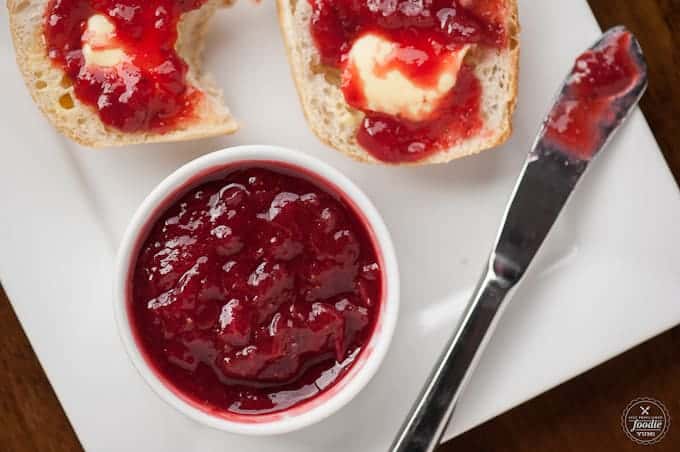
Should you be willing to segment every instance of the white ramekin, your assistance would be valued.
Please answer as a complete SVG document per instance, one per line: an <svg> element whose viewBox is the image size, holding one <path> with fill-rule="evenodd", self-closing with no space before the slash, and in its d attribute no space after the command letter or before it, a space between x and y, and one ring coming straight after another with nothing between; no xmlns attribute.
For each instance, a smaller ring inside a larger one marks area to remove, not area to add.
<svg viewBox="0 0 680 452"><path fill-rule="evenodd" d="M145 199L132 217L120 245L114 278L114 311L120 335L131 361L144 379L163 400L192 419L208 426L235 433L261 435L284 433L311 425L334 413L356 396L375 374L386 353L392 337L397 319L399 298L399 273L393 245L388 231L376 208L361 190L344 175L321 161L298 152L280 147L255 145L227 148L198 158L181 167L160 183ZM284 169L293 174L308 178L352 204L369 229L378 252L383 274L383 284L380 310L372 336L349 371L328 390L310 400L281 412L262 415L240 415L212 410L198 404L182 394L154 369L141 350L130 323L129 305L130 278L140 248L150 229L165 209L190 189L213 177L236 168L255 166Z"/></svg>

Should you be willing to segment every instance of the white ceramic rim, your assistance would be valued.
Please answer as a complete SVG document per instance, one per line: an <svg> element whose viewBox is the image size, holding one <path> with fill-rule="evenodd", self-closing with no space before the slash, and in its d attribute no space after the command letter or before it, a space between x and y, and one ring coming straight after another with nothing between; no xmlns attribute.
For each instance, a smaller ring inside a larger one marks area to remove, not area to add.
<svg viewBox="0 0 680 452"><path fill-rule="evenodd" d="M125 232L119 248L114 278L114 313L123 344L134 366L149 386L166 402L195 421L208 426L229 432L253 435L267 435L284 433L300 429L318 422L336 412L356 396L367 384L377 371L387 352L397 322L399 299L399 275L396 257L391 237L382 218L371 201L351 180L329 165L315 158L283 147L264 145L248 145L223 149L200 157L184 165L167 177L148 195L135 212ZM349 371L327 391L296 407L276 414L276 419L261 422L256 420L258 416L252 416L253 421L244 422L227 419L199 408L182 398L164 383L150 366L139 349L129 321L127 305L127 295L130 265L134 263L142 229L159 214L158 208L170 198L178 195L177 190L181 188L191 189L185 185L194 177L204 172L224 166L235 168L241 163L251 165L261 160L265 166L275 167L277 162L301 168L336 187L364 216L368 227L372 229L377 250L382 255L383 273L385 279L381 309L374 331L367 345ZM312 403L319 398L321 403Z"/></svg>

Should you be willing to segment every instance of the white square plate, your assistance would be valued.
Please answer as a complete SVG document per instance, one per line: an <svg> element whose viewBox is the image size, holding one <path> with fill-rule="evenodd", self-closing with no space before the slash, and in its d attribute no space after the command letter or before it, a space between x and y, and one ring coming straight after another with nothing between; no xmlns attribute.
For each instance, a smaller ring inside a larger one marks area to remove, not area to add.
<svg viewBox="0 0 680 452"><path fill-rule="evenodd" d="M290 77L272 0L257 6L247 0L219 14L209 33L206 58L243 128L236 136L198 142L98 151L82 149L57 134L32 104L14 63L5 12L0 18L1 66L0 135L4 141L0 169L0 276L16 311L84 447L93 451L143 450L148 451L385 451L473 289L514 183L543 114L575 56L598 36L599 30L585 1L520 0L523 29L520 96L513 137L505 147L443 166L399 169L358 164L321 145L306 127ZM351 404L316 427L271 439L241 437L204 428L183 417L157 398L133 370L116 335L110 300L112 265L117 244L132 212L152 187L178 166L203 153L230 145L248 143L276 144L299 149L326 160L350 176L375 201L394 237L402 274L402 311L392 348L377 376ZM680 284L679 193L642 115L638 112L585 178L503 318L461 403L447 437L460 433L679 323L680 319Z"/></svg>

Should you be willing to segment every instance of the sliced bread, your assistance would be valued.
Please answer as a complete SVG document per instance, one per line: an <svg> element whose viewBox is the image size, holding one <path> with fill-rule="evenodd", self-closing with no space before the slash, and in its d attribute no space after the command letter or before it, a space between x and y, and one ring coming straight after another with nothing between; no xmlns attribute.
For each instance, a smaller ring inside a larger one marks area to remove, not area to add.
<svg viewBox="0 0 680 452"><path fill-rule="evenodd" d="M187 83L204 94L194 108L192 119L177 125L171 130L162 132L139 132L127 133L105 125L94 108L79 101L74 92L73 86L62 70L48 58L43 31L44 14L49 0L8 0L9 20L18 64L31 95L39 107L58 130L80 144L92 147L105 147L144 143L182 141L233 133L238 129L238 125L225 105L221 90L217 88L210 76L201 72L201 57L205 32L209 20L219 7L229 4L232 0L208 0L203 6L182 15L178 27L178 39L175 47L179 55L189 66Z"/></svg>
<svg viewBox="0 0 680 452"><path fill-rule="evenodd" d="M379 163L376 159L358 144L355 137L364 114L348 105L341 89L341 77L338 70L323 65L310 30L313 10L309 0L277 0L280 24L298 93L308 122L312 130L322 141L353 158L361 161ZM481 115L484 125L479 133L458 143L453 147L438 151L412 164L424 164L443 163L500 145L510 136L512 128L512 118L517 96L519 53L519 26L516 0L506 0L508 45L503 49L481 48L468 54L466 61L473 60L474 71L482 86Z"/></svg>

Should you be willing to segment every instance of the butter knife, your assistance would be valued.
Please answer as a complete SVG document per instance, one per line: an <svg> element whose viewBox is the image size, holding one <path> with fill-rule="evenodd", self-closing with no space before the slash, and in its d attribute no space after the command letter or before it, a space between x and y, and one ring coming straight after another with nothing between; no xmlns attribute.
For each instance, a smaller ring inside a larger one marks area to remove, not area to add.
<svg viewBox="0 0 680 452"><path fill-rule="evenodd" d="M455 406L516 286L520 282L574 189L592 160L607 144L637 104L647 86L647 68L641 48L634 36L623 27L616 27L606 32L591 48L579 57L559 92L555 104L546 118L526 161L508 206L495 244L481 278L454 334L451 338L390 449L394 452L432 452L437 445L453 413Z"/></svg>

